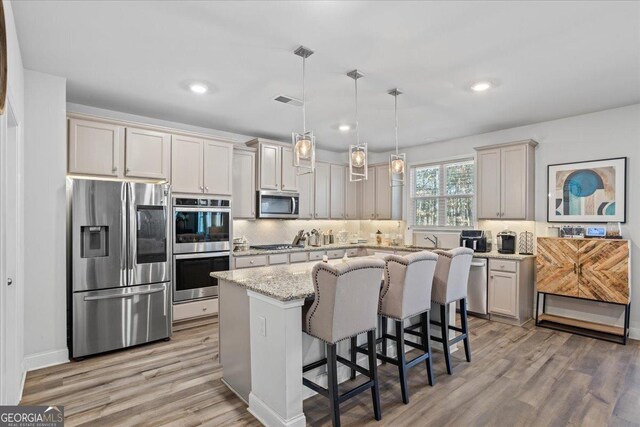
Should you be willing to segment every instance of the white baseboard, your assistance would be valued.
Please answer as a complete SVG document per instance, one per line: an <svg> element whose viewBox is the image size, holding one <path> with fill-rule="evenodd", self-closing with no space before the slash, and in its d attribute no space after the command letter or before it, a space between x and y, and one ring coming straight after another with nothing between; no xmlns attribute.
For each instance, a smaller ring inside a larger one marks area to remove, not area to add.
<svg viewBox="0 0 640 427"><path fill-rule="evenodd" d="M640 328L636 328L630 327L629 332L629 337L634 340L640 340Z"/></svg>
<svg viewBox="0 0 640 427"><path fill-rule="evenodd" d="M248 410L259 422L266 426L287 427L304 427L306 424L306 419L304 413L298 415L291 419L284 419L261 400L252 393L250 393L249 398L250 402Z"/></svg>
<svg viewBox="0 0 640 427"><path fill-rule="evenodd" d="M48 351L25 356L24 363L26 371L30 371L64 363L69 362L69 353L67 348L64 349Z"/></svg>

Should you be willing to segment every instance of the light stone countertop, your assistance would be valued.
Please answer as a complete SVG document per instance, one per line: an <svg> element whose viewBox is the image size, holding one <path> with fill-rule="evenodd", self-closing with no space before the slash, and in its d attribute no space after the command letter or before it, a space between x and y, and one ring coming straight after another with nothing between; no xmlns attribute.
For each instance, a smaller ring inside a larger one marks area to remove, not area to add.
<svg viewBox="0 0 640 427"><path fill-rule="evenodd" d="M357 249L359 248L386 251L396 251L417 252L425 250L434 250L427 248L413 246L395 245L397 246L383 245L379 245L371 243L363 243L359 244L335 244L316 247L310 247L275 250L250 249L246 251L236 252L231 253L235 257L239 257L276 254L284 254L298 252L305 252L350 249ZM496 259L514 260L518 261L532 257L536 255L508 254L502 254L495 251L485 253L476 252L473 257Z"/></svg>
<svg viewBox="0 0 640 427"><path fill-rule="evenodd" d="M219 279L228 281L251 290L281 301L287 301L307 298L314 296L314 288L311 275L313 267L317 262L308 262L286 265L282 265L267 267L250 268L210 273L211 276ZM329 262L334 264L342 260Z"/></svg>
<svg viewBox="0 0 640 427"><path fill-rule="evenodd" d="M314 289L311 274L313 267L318 261L300 263L241 269L210 273L211 277L225 280L280 301L287 301L308 298L314 296ZM313 248L312 250L340 249L358 247L373 249L393 249L416 252L424 249L413 247L396 247L369 245L329 245L319 248ZM533 257L535 255L501 254L493 252L490 253L475 253L476 257L514 260L518 261ZM249 255L256 255L292 252L291 250L269 251L252 251ZM343 260L330 260L330 264L339 263ZM301 252L305 249L298 249L293 252Z"/></svg>

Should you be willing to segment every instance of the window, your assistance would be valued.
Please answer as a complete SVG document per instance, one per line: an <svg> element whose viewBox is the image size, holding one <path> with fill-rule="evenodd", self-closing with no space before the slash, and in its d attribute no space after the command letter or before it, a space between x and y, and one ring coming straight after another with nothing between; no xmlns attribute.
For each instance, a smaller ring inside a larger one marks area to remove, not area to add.
<svg viewBox="0 0 640 427"><path fill-rule="evenodd" d="M410 206L413 226L421 227L467 227L473 225L474 169L474 161L470 159L415 166L411 167L410 174Z"/></svg>

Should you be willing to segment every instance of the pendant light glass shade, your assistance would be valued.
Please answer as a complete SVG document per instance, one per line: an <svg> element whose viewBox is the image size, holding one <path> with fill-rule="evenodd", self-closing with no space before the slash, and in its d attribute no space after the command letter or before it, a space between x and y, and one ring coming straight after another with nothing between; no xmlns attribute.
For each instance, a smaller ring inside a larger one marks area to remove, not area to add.
<svg viewBox="0 0 640 427"><path fill-rule="evenodd" d="M297 168L299 175L313 173L315 166L315 150L316 152L315 137L312 131L306 131L306 111L305 88L306 60L314 52L300 45L294 52L295 55L302 57L303 61L302 78L302 102L303 124L303 133L292 132L293 158L293 166Z"/></svg>
<svg viewBox="0 0 640 427"><path fill-rule="evenodd" d="M406 167L406 153L398 153L398 107L397 98L402 92L396 88L389 91L388 93L394 97L395 123L395 154L390 154L389 165L389 181L391 187L399 187L405 185Z"/></svg>
<svg viewBox="0 0 640 427"><path fill-rule="evenodd" d="M358 87L357 80L364 76L358 70L354 70L346 74L354 80L355 84L355 90L356 138L356 144L349 147L349 178L351 182L367 180L368 178L368 152L366 143L361 143L359 137L358 103Z"/></svg>

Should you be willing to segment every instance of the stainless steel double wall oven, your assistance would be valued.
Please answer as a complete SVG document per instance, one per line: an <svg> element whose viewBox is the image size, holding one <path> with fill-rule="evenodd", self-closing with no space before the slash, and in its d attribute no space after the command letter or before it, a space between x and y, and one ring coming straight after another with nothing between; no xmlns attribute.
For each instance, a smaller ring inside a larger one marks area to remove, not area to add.
<svg viewBox="0 0 640 427"><path fill-rule="evenodd" d="M218 297L218 280L210 277L210 273L216 271L225 271L230 269L230 242L232 234L232 220L230 203L228 199L176 197L173 200L173 242L174 264L173 273L174 291L173 295L174 303L180 303L198 299Z"/></svg>

